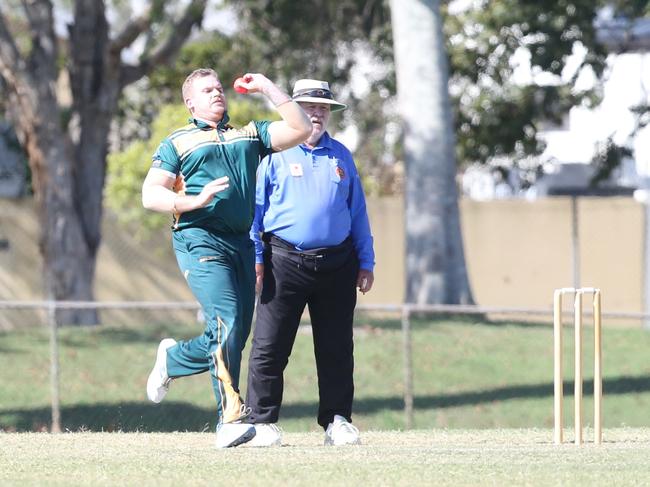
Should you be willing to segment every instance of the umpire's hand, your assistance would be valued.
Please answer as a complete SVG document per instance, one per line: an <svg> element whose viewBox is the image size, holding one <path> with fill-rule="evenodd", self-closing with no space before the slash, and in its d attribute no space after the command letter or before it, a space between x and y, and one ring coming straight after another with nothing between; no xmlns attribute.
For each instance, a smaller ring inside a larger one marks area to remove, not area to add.
<svg viewBox="0 0 650 487"><path fill-rule="evenodd" d="M360 292L364 294L371 290L374 280L374 276L373 272L365 269L360 269L358 274L357 281L357 286Z"/></svg>

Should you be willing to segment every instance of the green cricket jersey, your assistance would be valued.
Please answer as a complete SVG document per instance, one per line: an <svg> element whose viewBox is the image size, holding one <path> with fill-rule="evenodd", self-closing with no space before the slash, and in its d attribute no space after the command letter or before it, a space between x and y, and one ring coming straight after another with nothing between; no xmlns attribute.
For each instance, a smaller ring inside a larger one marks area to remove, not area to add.
<svg viewBox="0 0 650 487"><path fill-rule="evenodd" d="M201 120L191 119L189 124L175 131L162 141L153 157L152 167L168 171L173 178L183 174L186 186L183 194L192 195L199 194L207 183L222 176L229 176L229 187L216 195L213 201L205 207L192 211L174 215L174 230L193 227L199 227L221 234L240 234L249 232L254 214L256 170L261 159L272 152L270 136L268 132L269 121L253 121L238 130L228 125L228 117L226 113L216 129Z"/></svg>

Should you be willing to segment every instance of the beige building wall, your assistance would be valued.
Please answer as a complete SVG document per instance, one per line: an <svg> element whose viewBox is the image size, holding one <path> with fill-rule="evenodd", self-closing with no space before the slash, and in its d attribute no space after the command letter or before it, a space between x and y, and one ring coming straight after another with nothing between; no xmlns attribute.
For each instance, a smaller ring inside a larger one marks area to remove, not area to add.
<svg viewBox="0 0 650 487"><path fill-rule="evenodd" d="M554 288L574 286L571 198L555 197L530 202L518 200L479 202L466 200L461 203L462 223L468 271L476 302L486 306L519 306L537 308L550 308ZM643 213L643 206L630 198L578 198L577 210L579 251L579 286L600 287L603 292L604 304L609 311L642 311Z"/></svg>
<svg viewBox="0 0 650 487"><path fill-rule="evenodd" d="M0 251L0 300L25 300L40 299L42 295L41 278L41 262L38 250L38 235L39 227L31 199L15 200L8 200L0 199L0 239L5 243Z"/></svg>
<svg viewBox="0 0 650 487"><path fill-rule="evenodd" d="M562 287L571 285L571 237L570 214L559 200L545 200L533 203L522 201L501 201L487 202L463 201L461 213L467 265L471 285L476 303L486 306L505 306L541 307L548 306L553 287Z"/></svg>
<svg viewBox="0 0 650 487"><path fill-rule="evenodd" d="M375 278L373 289L365 295L359 295L358 303L371 304L398 304L404 301L404 272L405 264L404 249L405 245L404 236L404 206L401 198L368 198L367 203L370 222L374 240L375 258Z"/></svg>
<svg viewBox="0 0 650 487"><path fill-rule="evenodd" d="M477 304L488 306L550 308L553 288L573 286L571 198L556 197L529 202L520 200L482 202L461 200L462 227L469 278ZM609 311L643 311L643 206L630 198L579 198L578 203L580 254L580 285L600 287L603 291L605 309ZM95 288L97 300L135 300L188 301L193 299L178 269L171 247L169 229L165 228L147 241L138 241L111 217L106 216L103 228L103 242L99 254ZM0 250L0 300L42 299L41 266L38 250L38 225L31 201L0 200L0 239L8 239L9 249ZM398 198L369 198L368 205L376 252L375 287L370 293L358 299L361 304L399 304L404 298L404 240L403 201Z"/></svg>
<svg viewBox="0 0 650 487"><path fill-rule="evenodd" d="M111 215L105 217L102 230L103 238L98 257L95 284L96 300L165 300L172 301L193 299L178 269L171 247L170 232L166 229L144 241L136 240L131 232L124 230ZM0 199L0 239L8 240L8 248L0 251L0 300L38 300L44 297L41 273L42 262L38 249L39 227L32 199L17 201Z"/></svg>
<svg viewBox="0 0 650 487"><path fill-rule="evenodd" d="M581 275L585 285L592 283L603 290L604 304L609 311L644 311L643 297L644 293L644 206L628 198L607 199L600 205L597 198L581 200L580 211L582 222L580 227L581 251Z"/></svg>

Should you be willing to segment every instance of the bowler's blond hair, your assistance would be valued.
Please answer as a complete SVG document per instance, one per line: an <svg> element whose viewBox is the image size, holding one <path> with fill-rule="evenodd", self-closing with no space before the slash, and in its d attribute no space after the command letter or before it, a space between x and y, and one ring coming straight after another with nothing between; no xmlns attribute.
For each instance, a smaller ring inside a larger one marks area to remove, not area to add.
<svg viewBox="0 0 650 487"><path fill-rule="evenodd" d="M218 75L216 71L210 68L200 68L195 70L187 76L182 86L182 92L183 102L185 102L189 96L189 92L195 79L209 76L213 76L218 79L219 79Z"/></svg>

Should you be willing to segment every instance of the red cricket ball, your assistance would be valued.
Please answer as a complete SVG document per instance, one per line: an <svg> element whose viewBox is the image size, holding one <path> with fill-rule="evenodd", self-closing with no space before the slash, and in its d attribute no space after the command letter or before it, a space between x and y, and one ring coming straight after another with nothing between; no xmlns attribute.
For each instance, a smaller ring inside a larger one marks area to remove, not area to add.
<svg viewBox="0 0 650 487"><path fill-rule="evenodd" d="M246 82L243 77L239 77L234 81L233 86L234 90L239 93L244 94L248 93L248 90L242 85Z"/></svg>

